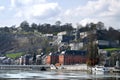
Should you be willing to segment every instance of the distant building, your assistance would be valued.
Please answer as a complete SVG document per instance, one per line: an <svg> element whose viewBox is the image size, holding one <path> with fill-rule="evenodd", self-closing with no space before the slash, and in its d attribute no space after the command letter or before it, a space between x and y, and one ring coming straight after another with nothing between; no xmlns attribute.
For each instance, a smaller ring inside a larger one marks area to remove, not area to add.
<svg viewBox="0 0 120 80"><path fill-rule="evenodd" d="M46 64L54 64L59 63L59 53L50 53L46 58Z"/></svg>
<svg viewBox="0 0 120 80"><path fill-rule="evenodd" d="M66 32L61 32L57 34L58 39L57 37L57 43L59 44L63 42L69 43L70 41L75 39L75 36L74 35L70 35L65 31Z"/></svg>
<svg viewBox="0 0 120 80"><path fill-rule="evenodd" d="M57 63L65 65L70 65L79 64L86 63L87 59L87 55L86 51L72 50L66 50L68 51L63 51L59 54L60 53L51 53L47 56L46 60L46 64L56 64Z"/></svg>
<svg viewBox="0 0 120 80"><path fill-rule="evenodd" d="M80 50L80 48L83 48L83 43L70 43L69 45L72 51L73 50Z"/></svg>
<svg viewBox="0 0 120 80"><path fill-rule="evenodd" d="M87 55L86 51L73 50L70 50L66 51L61 52L60 56L59 54L59 63L65 65L70 65L79 64L86 63L87 59Z"/></svg>
<svg viewBox="0 0 120 80"><path fill-rule="evenodd" d="M23 65L24 63L24 57L22 55L19 59L19 65Z"/></svg>
<svg viewBox="0 0 120 80"><path fill-rule="evenodd" d="M97 40L97 44L103 46L109 46L109 41L103 40Z"/></svg>
<svg viewBox="0 0 120 80"><path fill-rule="evenodd" d="M7 59L5 58L7 57L0 57L0 64L3 64L3 60Z"/></svg>
<svg viewBox="0 0 120 80"><path fill-rule="evenodd" d="M3 64L9 65L13 64L13 60L9 58L7 58L3 60L2 63Z"/></svg>
<svg viewBox="0 0 120 80"><path fill-rule="evenodd" d="M53 40L53 34L44 34L43 37L45 37L49 40Z"/></svg>
<svg viewBox="0 0 120 80"><path fill-rule="evenodd" d="M114 41L102 40L97 40L97 42L95 43L97 43L99 48L101 49L111 47L118 47L119 45L119 41L118 40Z"/></svg>
<svg viewBox="0 0 120 80"><path fill-rule="evenodd" d="M109 46L112 47L118 47L119 45L119 40L115 40L113 41L109 41Z"/></svg>
<svg viewBox="0 0 120 80"><path fill-rule="evenodd" d="M88 32L81 32L80 35L81 40L82 39L88 36Z"/></svg>
<svg viewBox="0 0 120 80"><path fill-rule="evenodd" d="M28 54L24 56L24 65L29 65L30 63L29 58L30 60L30 55Z"/></svg>

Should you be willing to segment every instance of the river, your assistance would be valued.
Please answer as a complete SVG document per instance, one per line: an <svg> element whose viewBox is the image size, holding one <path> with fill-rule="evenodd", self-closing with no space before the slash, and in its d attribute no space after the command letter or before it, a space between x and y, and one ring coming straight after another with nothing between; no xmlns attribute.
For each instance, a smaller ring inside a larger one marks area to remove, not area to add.
<svg viewBox="0 0 120 80"><path fill-rule="evenodd" d="M94 73L95 74L85 72L77 71L51 71L53 70L49 71L45 71L29 70L30 71L26 70L0 70L0 80L39 80L46 79L53 80L51 79L60 80L68 79L71 80L120 80L120 73L96 73L98 74Z"/></svg>

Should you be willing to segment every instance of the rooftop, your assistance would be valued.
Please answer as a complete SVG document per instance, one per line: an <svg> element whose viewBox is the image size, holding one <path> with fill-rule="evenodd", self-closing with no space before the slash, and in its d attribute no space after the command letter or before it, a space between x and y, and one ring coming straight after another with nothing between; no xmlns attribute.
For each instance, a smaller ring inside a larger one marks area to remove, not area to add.
<svg viewBox="0 0 120 80"><path fill-rule="evenodd" d="M66 51L62 51L61 54L64 55L64 54L67 55L78 55L85 56L87 53L87 51L77 50L68 50Z"/></svg>

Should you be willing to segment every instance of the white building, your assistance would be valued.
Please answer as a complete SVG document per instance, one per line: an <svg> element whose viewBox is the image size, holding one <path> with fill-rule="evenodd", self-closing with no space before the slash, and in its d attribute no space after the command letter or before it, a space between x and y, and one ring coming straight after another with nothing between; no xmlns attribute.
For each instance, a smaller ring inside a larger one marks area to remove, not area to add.
<svg viewBox="0 0 120 80"><path fill-rule="evenodd" d="M69 45L71 48L71 50L80 50L78 49L83 48L83 43L70 43Z"/></svg>
<svg viewBox="0 0 120 80"><path fill-rule="evenodd" d="M80 38L82 38L82 39L88 36L88 32L81 32L80 34Z"/></svg>
<svg viewBox="0 0 120 80"><path fill-rule="evenodd" d="M66 35L67 33L68 32L64 31L57 34L57 43L60 44L63 39L63 35Z"/></svg>
<svg viewBox="0 0 120 80"><path fill-rule="evenodd" d="M22 55L19 59L19 64L22 65L24 64L24 57Z"/></svg>
<svg viewBox="0 0 120 80"><path fill-rule="evenodd" d="M109 41L103 40L97 40L96 44L97 43L99 45L105 46L109 46Z"/></svg>

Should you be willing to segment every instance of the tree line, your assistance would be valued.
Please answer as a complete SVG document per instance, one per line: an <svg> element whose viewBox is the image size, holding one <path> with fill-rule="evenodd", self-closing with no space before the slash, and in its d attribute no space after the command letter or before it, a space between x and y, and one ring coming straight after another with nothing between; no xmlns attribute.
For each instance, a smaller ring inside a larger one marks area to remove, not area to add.
<svg viewBox="0 0 120 80"><path fill-rule="evenodd" d="M54 25L48 24L50 23L39 24L33 23L30 25L27 21L23 21L23 23L22 21L18 27L17 27L14 25L10 27L4 26L6 27L2 27L0 28L0 32L10 32L19 30L20 32L20 30L26 32L32 32L37 31L44 34L46 33L55 34L59 32L65 31L69 31L73 30L73 28L72 23L66 23L62 25L61 26L61 22L60 21L56 21Z"/></svg>
<svg viewBox="0 0 120 80"><path fill-rule="evenodd" d="M99 40L106 40L110 41L119 40L120 42L120 31L119 30L112 28L114 27L109 27L108 29L105 27L103 22L99 22L95 24L96 23L93 23L86 24L86 26L82 27L80 27L79 32L90 31L96 31L97 35L96 33L96 38Z"/></svg>

